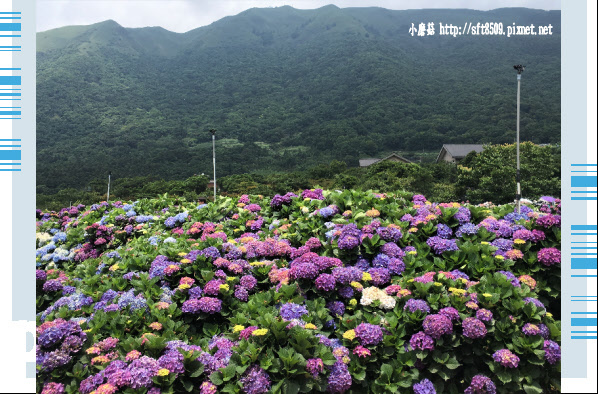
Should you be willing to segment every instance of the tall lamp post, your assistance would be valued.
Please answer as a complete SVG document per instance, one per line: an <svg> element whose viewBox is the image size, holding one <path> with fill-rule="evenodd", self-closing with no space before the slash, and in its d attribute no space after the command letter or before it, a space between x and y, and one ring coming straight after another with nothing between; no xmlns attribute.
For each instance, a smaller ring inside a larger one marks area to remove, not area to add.
<svg viewBox="0 0 598 394"><path fill-rule="evenodd" d="M108 181L107 198L107 202L109 202L110 192L111 173L111 171L109 171Z"/></svg>
<svg viewBox="0 0 598 394"><path fill-rule="evenodd" d="M216 179L216 166L215 145L215 136L216 130L214 129L210 129L209 132L210 132L212 136L213 148L213 190L214 202L216 199L217 188Z"/></svg>
<svg viewBox="0 0 598 394"><path fill-rule="evenodd" d="M521 65L515 65L514 68L517 72L517 124L516 128L517 138L517 158L516 181L517 185L516 196L516 210L519 215L521 211L521 186L520 163L520 96L521 74L525 70L525 66Z"/></svg>

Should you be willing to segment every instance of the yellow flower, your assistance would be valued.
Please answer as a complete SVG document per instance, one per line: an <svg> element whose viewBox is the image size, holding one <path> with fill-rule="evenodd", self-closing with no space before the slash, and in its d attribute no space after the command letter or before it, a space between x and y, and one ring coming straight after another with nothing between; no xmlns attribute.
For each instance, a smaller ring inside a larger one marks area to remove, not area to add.
<svg viewBox="0 0 598 394"><path fill-rule="evenodd" d="M187 289L189 289L191 286L188 284L181 284L177 287L182 290Z"/></svg>
<svg viewBox="0 0 598 394"><path fill-rule="evenodd" d="M99 348L97 347L91 347L86 350L87 355L88 354L99 354L101 352Z"/></svg>
<svg viewBox="0 0 598 394"><path fill-rule="evenodd" d="M362 276L362 280L365 281L371 281L372 279L372 278L370 273L364 272Z"/></svg>
<svg viewBox="0 0 598 394"><path fill-rule="evenodd" d="M119 269L119 265L117 264L112 265L109 269L111 271L115 271Z"/></svg>
<svg viewBox="0 0 598 394"><path fill-rule="evenodd" d="M344 333L343 334L343 338L350 340L352 340L354 339L356 335L354 330L352 329L350 330L349 330Z"/></svg>
<svg viewBox="0 0 598 394"><path fill-rule="evenodd" d="M504 260L505 258L504 256L500 255L496 255L495 258L499 260Z"/></svg>
<svg viewBox="0 0 598 394"><path fill-rule="evenodd" d="M268 329L258 329L252 332L252 336L262 336L268 333Z"/></svg>
<svg viewBox="0 0 598 394"><path fill-rule="evenodd" d="M83 330L83 332L88 333L92 331L91 329L85 329L87 330Z"/></svg>
<svg viewBox="0 0 598 394"><path fill-rule="evenodd" d="M482 241L481 244L484 245L488 245L491 243L484 241Z"/></svg>
<svg viewBox="0 0 598 394"><path fill-rule="evenodd" d="M237 278L233 277L228 277L225 279L229 282L231 282L235 280Z"/></svg>
<svg viewBox="0 0 598 394"><path fill-rule="evenodd" d="M171 372L168 369L164 368L160 369L159 369L156 374L158 376L166 376Z"/></svg>
<svg viewBox="0 0 598 394"><path fill-rule="evenodd" d="M525 240L521 239L515 239L514 242L516 244L525 244L526 242Z"/></svg>
<svg viewBox="0 0 598 394"><path fill-rule="evenodd" d="M468 281L467 279L463 278L459 278L458 280L463 283L467 283Z"/></svg>
<svg viewBox="0 0 598 394"><path fill-rule="evenodd" d="M547 317L552 318L553 317L552 313L548 312L546 314Z"/></svg>
<svg viewBox="0 0 598 394"><path fill-rule="evenodd" d="M179 251L178 256L182 257L186 255L186 253L184 252L180 252Z"/></svg>
<svg viewBox="0 0 598 394"><path fill-rule="evenodd" d="M372 209L365 212L366 216L371 217L378 217L380 216L380 212L377 209L373 208Z"/></svg>
<svg viewBox="0 0 598 394"><path fill-rule="evenodd" d="M94 357L91 361L92 365L101 364L103 364L109 362L110 360L107 356L101 355L100 356Z"/></svg>
<svg viewBox="0 0 598 394"><path fill-rule="evenodd" d="M361 283L354 281L353 280L350 284L352 287L358 290L361 289L363 289L363 285Z"/></svg>
<svg viewBox="0 0 598 394"><path fill-rule="evenodd" d="M350 305L352 306L356 306L357 304L357 300L355 299L351 299L349 302Z"/></svg>
<svg viewBox="0 0 598 394"><path fill-rule="evenodd" d="M406 254L412 255L416 255L417 253L417 251L410 251Z"/></svg>
<svg viewBox="0 0 598 394"><path fill-rule="evenodd" d="M192 262L188 259L183 259L179 262L181 262L181 264L187 264Z"/></svg>
<svg viewBox="0 0 598 394"><path fill-rule="evenodd" d="M306 323L308 324L305 324L304 328L309 329L317 329L317 328L314 324L310 323Z"/></svg>
<svg viewBox="0 0 598 394"><path fill-rule="evenodd" d="M449 292L450 291L455 295L460 296L464 296L467 292L466 290L454 288L449 288Z"/></svg>
<svg viewBox="0 0 598 394"><path fill-rule="evenodd" d="M219 287L220 291L221 290L229 291L230 290L230 286L227 284L221 284Z"/></svg>
<svg viewBox="0 0 598 394"><path fill-rule="evenodd" d="M414 279L410 279L406 282L411 283L415 282L414 281Z"/></svg>
<svg viewBox="0 0 598 394"><path fill-rule="evenodd" d="M418 231L419 230L415 227L413 227L408 230L410 233L414 233Z"/></svg>
<svg viewBox="0 0 598 394"><path fill-rule="evenodd" d="M438 287L442 286L442 283L436 282L434 282L434 285Z"/></svg>
<svg viewBox="0 0 598 394"><path fill-rule="evenodd" d="M246 328L242 325L235 325L233 328L233 332L236 333L241 331L245 329Z"/></svg>
<svg viewBox="0 0 598 394"><path fill-rule="evenodd" d="M485 297L492 297L492 294L488 293L483 293L482 295Z"/></svg>

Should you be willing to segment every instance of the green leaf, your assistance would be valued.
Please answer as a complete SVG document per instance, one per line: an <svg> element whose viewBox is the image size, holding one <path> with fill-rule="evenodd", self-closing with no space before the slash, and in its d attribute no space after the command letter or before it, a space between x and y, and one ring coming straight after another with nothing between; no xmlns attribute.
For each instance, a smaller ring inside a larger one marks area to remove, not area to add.
<svg viewBox="0 0 598 394"><path fill-rule="evenodd" d="M523 388L526 393L527 394L539 394L543 392L542 388L535 382L530 385L523 384Z"/></svg>
<svg viewBox="0 0 598 394"><path fill-rule="evenodd" d="M300 385L294 381L292 380L285 380L282 387L283 391L283 393L288 394L296 394L298 393L300 389Z"/></svg>
<svg viewBox="0 0 598 394"><path fill-rule="evenodd" d="M209 377L212 383L217 386L222 385L224 382L222 378L222 373L218 371L211 373L210 377Z"/></svg>

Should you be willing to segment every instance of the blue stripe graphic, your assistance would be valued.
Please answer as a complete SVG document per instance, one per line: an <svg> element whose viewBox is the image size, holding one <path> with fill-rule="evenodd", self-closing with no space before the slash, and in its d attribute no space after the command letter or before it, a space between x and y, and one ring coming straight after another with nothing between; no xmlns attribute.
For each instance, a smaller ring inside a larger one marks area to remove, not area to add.
<svg viewBox="0 0 598 394"><path fill-rule="evenodd" d="M21 160L21 150L0 150L0 160Z"/></svg>
<svg viewBox="0 0 598 394"><path fill-rule="evenodd" d="M574 326L597 326L597 318L572 318L571 321L571 325Z"/></svg>
<svg viewBox="0 0 598 394"><path fill-rule="evenodd" d="M21 30L21 23L0 23L0 31L13 31L20 32Z"/></svg>
<svg viewBox="0 0 598 394"><path fill-rule="evenodd" d="M572 176L571 179L571 187L597 187L597 176Z"/></svg>
<svg viewBox="0 0 598 394"><path fill-rule="evenodd" d="M0 76L0 85L21 85L21 76Z"/></svg>

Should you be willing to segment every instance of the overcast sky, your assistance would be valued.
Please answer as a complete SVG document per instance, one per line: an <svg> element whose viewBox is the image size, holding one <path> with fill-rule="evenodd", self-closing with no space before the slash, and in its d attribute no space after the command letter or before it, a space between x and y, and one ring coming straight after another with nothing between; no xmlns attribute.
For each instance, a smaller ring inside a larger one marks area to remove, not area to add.
<svg viewBox="0 0 598 394"><path fill-rule="evenodd" d="M171 0L37 0L37 32L69 25L86 25L110 19L114 20L124 27L160 26L173 32L185 32L201 26L207 25L226 16L235 15L247 9L255 7L272 7L286 5L301 9L313 9L329 4L334 4L340 7L357 7L376 6L391 9L450 8L467 8L481 10L487 10L504 7L524 7L548 10L561 9L561 0L336 0Z"/></svg>

